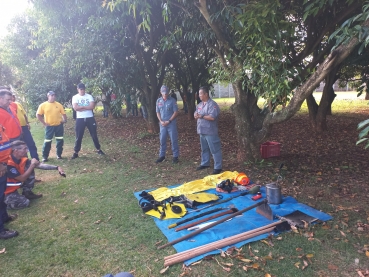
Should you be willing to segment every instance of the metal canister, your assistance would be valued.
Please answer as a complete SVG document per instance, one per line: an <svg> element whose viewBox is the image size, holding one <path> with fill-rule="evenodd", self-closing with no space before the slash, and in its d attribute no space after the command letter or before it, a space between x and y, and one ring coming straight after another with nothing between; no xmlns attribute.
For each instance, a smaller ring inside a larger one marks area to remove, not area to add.
<svg viewBox="0 0 369 277"><path fill-rule="evenodd" d="M280 204L282 201L282 197L281 190L280 186L276 183L269 183L271 184L266 184L266 196L269 204Z"/></svg>

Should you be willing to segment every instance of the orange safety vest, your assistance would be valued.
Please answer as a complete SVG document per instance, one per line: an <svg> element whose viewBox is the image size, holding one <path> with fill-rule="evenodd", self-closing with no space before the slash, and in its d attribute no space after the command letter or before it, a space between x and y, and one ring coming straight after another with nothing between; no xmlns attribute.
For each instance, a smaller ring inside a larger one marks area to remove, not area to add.
<svg viewBox="0 0 369 277"><path fill-rule="evenodd" d="M7 163L9 156L11 152L11 147L9 139L5 132L5 129L1 123L0 126L0 162L3 163Z"/></svg>
<svg viewBox="0 0 369 277"><path fill-rule="evenodd" d="M8 165L15 167L22 176L25 172L25 168L28 158L26 157L21 158L21 159L19 164L15 163L11 155L9 156ZM5 191L4 194L7 195L17 190L20 186L22 182L19 181L15 179L9 178L7 178L7 186Z"/></svg>
<svg viewBox="0 0 369 277"><path fill-rule="evenodd" d="M11 112L10 113L5 109L1 107L0 108L0 122L3 126L7 135L11 140L20 136L22 132L21 126L19 120L17 116L17 106L15 103L11 103L9 106Z"/></svg>

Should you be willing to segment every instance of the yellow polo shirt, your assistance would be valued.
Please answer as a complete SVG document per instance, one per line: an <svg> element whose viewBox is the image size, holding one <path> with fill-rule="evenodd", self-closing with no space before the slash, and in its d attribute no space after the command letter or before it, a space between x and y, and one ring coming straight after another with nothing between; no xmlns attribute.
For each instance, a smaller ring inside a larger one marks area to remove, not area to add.
<svg viewBox="0 0 369 277"><path fill-rule="evenodd" d="M26 126L27 124L25 117L26 113L24 109L20 103L16 102L15 102L17 106L17 116L20 122L21 126Z"/></svg>
<svg viewBox="0 0 369 277"><path fill-rule="evenodd" d="M58 102L54 101L56 102L51 103L47 101L39 105L37 112L38 115L44 115L44 121L51 126L57 126L61 124L62 119L62 115L66 114L65 113L63 106Z"/></svg>

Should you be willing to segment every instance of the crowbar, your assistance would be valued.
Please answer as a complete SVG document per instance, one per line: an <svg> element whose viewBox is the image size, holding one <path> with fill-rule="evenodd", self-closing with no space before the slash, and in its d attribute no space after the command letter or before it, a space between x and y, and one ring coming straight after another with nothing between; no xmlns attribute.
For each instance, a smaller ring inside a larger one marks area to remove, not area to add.
<svg viewBox="0 0 369 277"><path fill-rule="evenodd" d="M212 216L199 220L186 225L180 227L174 230L177 232L199 224L205 222L222 216L227 214L231 214L238 211L239 210L235 208L231 208L233 209L230 209L221 213L216 214Z"/></svg>

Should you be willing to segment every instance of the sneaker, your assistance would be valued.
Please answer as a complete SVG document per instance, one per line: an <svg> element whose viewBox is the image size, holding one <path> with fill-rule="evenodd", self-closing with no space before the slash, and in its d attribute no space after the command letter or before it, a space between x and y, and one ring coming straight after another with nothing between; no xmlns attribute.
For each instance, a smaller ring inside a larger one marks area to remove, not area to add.
<svg viewBox="0 0 369 277"><path fill-rule="evenodd" d="M97 151L97 154L101 155L105 155L105 154L101 149Z"/></svg>
<svg viewBox="0 0 369 277"><path fill-rule="evenodd" d="M58 159L64 159L62 157L58 155L57 158Z"/></svg>
<svg viewBox="0 0 369 277"><path fill-rule="evenodd" d="M177 164L179 162L178 157L173 157L173 161L172 159L173 164Z"/></svg>
<svg viewBox="0 0 369 277"><path fill-rule="evenodd" d="M72 157L71 158L71 159L75 159L79 157L78 154L79 153L74 153Z"/></svg>
<svg viewBox="0 0 369 277"><path fill-rule="evenodd" d="M22 195L24 195L27 199L31 200L32 199L37 199L42 197L42 194L36 194L31 191L23 191Z"/></svg>
<svg viewBox="0 0 369 277"><path fill-rule="evenodd" d="M156 163L160 163L164 161L165 160L165 156L161 157L159 157L156 161Z"/></svg>
<svg viewBox="0 0 369 277"><path fill-rule="evenodd" d="M7 223L15 220L18 216L18 214L9 214L8 217L4 222L5 223Z"/></svg>
<svg viewBox="0 0 369 277"><path fill-rule="evenodd" d="M43 157L42 162L48 162L48 158L44 158Z"/></svg>
<svg viewBox="0 0 369 277"><path fill-rule="evenodd" d="M196 171L205 169L209 168L209 166L205 166L201 165L195 169L198 170Z"/></svg>
<svg viewBox="0 0 369 277"><path fill-rule="evenodd" d="M222 169L214 169L212 174L217 174L221 173Z"/></svg>
<svg viewBox="0 0 369 277"><path fill-rule="evenodd" d="M18 235L18 232L16 231L6 229L0 232L0 239L8 239L14 237Z"/></svg>

